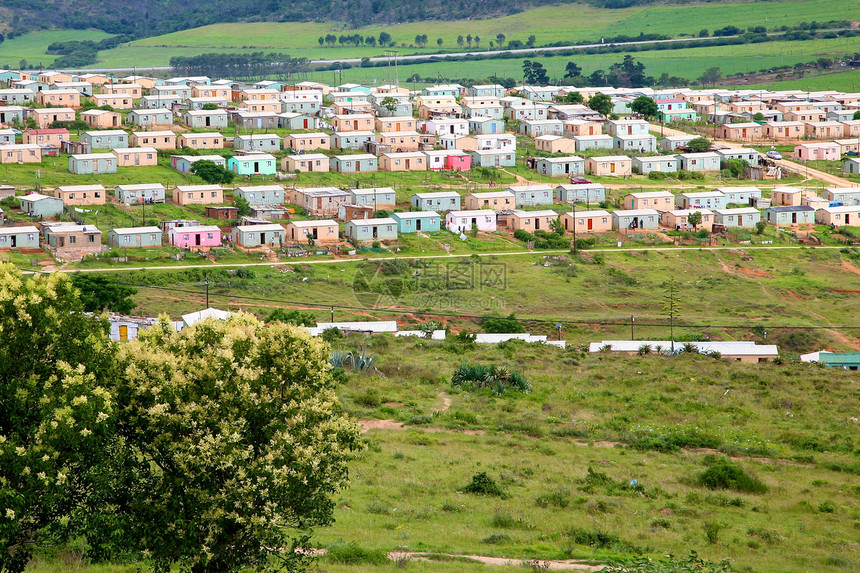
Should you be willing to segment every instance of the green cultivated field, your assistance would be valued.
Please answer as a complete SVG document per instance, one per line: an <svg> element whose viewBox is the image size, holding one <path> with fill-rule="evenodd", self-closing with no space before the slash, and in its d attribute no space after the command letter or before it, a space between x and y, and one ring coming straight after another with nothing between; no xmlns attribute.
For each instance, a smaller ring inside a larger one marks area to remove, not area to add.
<svg viewBox="0 0 860 573"><path fill-rule="evenodd" d="M544 56L528 59L542 63L552 79L562 78L567 61L573 61L583 68L583 75L587 75L597 69L607 70L612 64L622 61L625 54L630 54L645 65L648 75L659 77L662 73L694 80L708 67L718 66L725 75L750 72L771 67L812 61L820 57L851 54L856 50L856 38L840 38L801 42L771 42L759 44L730 45L687 49L613 53L607 54L577 54L570 56ZM398 66L401 80L417 73L421 77L466 78L479 79L493 76L521 78L523 58L474 61L437 62ZM388 74L387 68L354 68L342 71L342 82L385 81ZM332 81L332 72L317 72L308 76L320 81ZM801 81L792 83L794 87L806 84Z"/></svg>
<svg viewBox="0 0 860 573"><path fill-rule="evenodd" d="M774 82L764 85L748 86L774 90L791 89L830 90L837 90L847 92L854 92L860 84L860 70L853 70L840 73L827 74L816 76L802 78L797 80L779 81Z"/></svg>
<svg viewBox="0 0 860 573"><path fill-rule="evenodd" d="M113 35L97 30L53 30L29 33L12 39L8 39L0 45L0 66L16 69L22 59L33 65L43 64L45 68L52 63L57 56L45 54L48 45L54 42L61 42L75 40L87 40L100 41Z"/></svg>

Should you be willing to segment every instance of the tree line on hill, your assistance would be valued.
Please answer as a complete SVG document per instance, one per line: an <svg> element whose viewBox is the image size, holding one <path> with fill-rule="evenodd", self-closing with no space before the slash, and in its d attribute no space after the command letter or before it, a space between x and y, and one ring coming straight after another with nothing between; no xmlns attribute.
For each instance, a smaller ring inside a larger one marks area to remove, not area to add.
<svg viewBox="0 0 860 573"><path fill-rule="evenodd" d="M307 72L310 68L307 58L294 58L286 54L256 52L247 54L241 53L208 53L190 57L180 56L175 56L170 59L170 64L176 73L189 76L202 76L232 78L239 80L245 80L269 77L289 77L294 74Z"/></svg>

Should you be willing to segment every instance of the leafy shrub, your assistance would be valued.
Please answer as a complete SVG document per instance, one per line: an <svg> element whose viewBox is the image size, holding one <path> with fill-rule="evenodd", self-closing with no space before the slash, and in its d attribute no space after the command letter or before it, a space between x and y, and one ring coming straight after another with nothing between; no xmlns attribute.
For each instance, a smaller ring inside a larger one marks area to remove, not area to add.
<svg viewBox="0 0 860 573"><path fill-rule="evenodd" d="M360 546L354 542L346 543L339 541L327 548L326 559L334 563L349 565L360 565L364 564L373 565L382 565L388 563L389 560L386 552L380 549L367 549Z"/></svg>
<svg viewBox="0 0 860 573"><path fill-rule="evenodd" d="M480 473L473 475L470 483L463 488L463 492L479 495L483 495L500 497L504 497L505 495L503 491L493 479L485 472L480 472Z"/></svg>
<svg viewBox="0 0 860 573"><path fill-rule="evenodd" d="M516 320L514 313L512 313L506 317L497 317L485 319L482 324L482 329L487 333L523 333L525 330L521 323Z"/></svg>
<svg viewBox="0 0 860 573"><path fill-rule="evenodd" d="M570 493L564 490L557 490L557 491L540 495L536 498L535 503L538 507L546 508L551 506L561 508L567 508L571 502Z"/></svg>
<svg viewBox="0 0 860 573"><path fill-rule="evenodd" d="M507 543L511 542L511 537L506 534L503 533L499 534L493 534L481 540L481 543L494 545L498 545Z"/></svg>
<svg viewBox="0 0 860 573"><path fill-rule="evenodd" d="M760 494L768 491L768 487L758 479L748 474L738 465L726 459L718 459L698 476L698 484L711 489L735 490L740 492Z"/></svg>
<svg viewBox="0 0 860 573"><path fill-rule="evenodd" d="M719 448L722 441L717 437L706 433L698 428L688 427L676 427L663 432L651 431L638 434L629 439L632 446L637 449L645 451L652 450L666 453L675 452L682 448Z"/></svg>
<svg viewBox="0 0 860 573"><path fill-rule="evenodd" d="M453 374L451 382L453 387L461 387L466 389L477 388L490 388L497 395L501 395L508 389L526 394L531 392L531 384L520 372L509 372L506 368L493 365L489 366L464 364L458 367Z"/></svg>
<svg viewBox="0 0 860 573"><path fill-rule="evenodd" d="M497 510L491 518L490 521L490 526L495 528L506 529L534 529L533 525L522 518L513 516L511 513Z"/></svg>
<svg viewBox="0 0 860 573"><path fill-rule="evenodd" d="M579 545L584 545L593 547L597 549L604 548L608 548L620 542L620 538L616 535L608 533L598 529L588 529L574 526L566 529L564 533L567 538L572 542Z"/></svg>
<svg viewBox="0 0 860 573"><path fill-rule="evenodd" d="M374 408L380 406L382 402L381 396L378 390L374 388L370 388L354 396L353 400L358 405L370 408Z"/></svg>

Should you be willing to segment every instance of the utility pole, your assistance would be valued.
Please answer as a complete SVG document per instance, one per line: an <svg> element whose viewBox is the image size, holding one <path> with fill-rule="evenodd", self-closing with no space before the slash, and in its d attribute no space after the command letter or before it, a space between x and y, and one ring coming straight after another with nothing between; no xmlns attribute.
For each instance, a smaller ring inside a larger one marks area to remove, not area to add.
<svg viewBox="0 0 860 573"><path fill-rule="evenodd" d="M210 283L208 278L206 278L204 282L205 287L206 305L207 310L209 307L209 285Z"/></svg>
<svg viewBox="0 0 860 573"><path fill-rule="evenodd" d="M330 310L331 314L331 322L334 323L334 306L331 306Z"/></svg>
<svg viewBox="0 0 860 573"><path fill-rule="evenodd" d="M572 208L573 230L573 253L575 257L578 251L577 247L576 238L576 213L575 209L576 197L575 197L571 204Z"/></svg>
<svg viewBox="0 0 860 573"><path fill-rule="evenodd" d="M633 315L632 314L630 318L631 334L631 340L635 340L634 329L634 325L635 319Z"/></svg>

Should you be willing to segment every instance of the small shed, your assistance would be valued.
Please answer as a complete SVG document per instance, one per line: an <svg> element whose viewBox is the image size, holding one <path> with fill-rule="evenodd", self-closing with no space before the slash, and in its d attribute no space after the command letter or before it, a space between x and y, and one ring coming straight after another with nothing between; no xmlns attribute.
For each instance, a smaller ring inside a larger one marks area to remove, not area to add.
<svg viewBox="0 0 860 573"><path fill-rule="evenodd" d="M272 223L273 224L241 225L233 228L230 233L231 239L234 244L244 247L249 248L259 247L263 246L278 247L284 243L286 234L283 226Z"/></svg>
<svg viewBox="0 0 860 573"><path fill-rule="evenodd" d="M108 244L115 247L130 248L156 247L162 245L162 233L159 227L149 226L150 227L117 228L109 230L108 235Z"/></svg>

